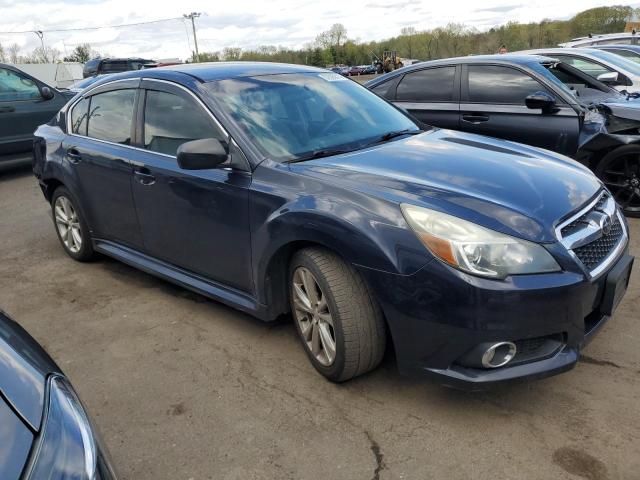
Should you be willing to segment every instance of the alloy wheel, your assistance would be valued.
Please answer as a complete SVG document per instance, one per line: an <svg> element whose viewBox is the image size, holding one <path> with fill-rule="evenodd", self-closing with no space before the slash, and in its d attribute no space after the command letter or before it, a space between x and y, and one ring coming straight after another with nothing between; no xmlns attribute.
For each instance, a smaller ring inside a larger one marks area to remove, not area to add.
<svg viewBox="0 0 640 480"><path fill-rule="evenodd" d="M294 271L292 285L292 294L295 320L298 324L305 346L321 365L326 366L332 365L336 357L336 339L333 318L329 309L326 296L320 287L315 277L310 270L304 267L299 267Z"/></svg>
<svg viewBox="0 0 640 480"><path fill-rule="evenodd" d="M615 199L626 212L640 212L640 159L637 154L629 153L615 158L603 173L602 179L606 186L613 193Z"/></svg>
<svg viewBox="0 0 640 480"><path fill-rule="evenodd" d="M82 247L82 233L77 213L70 200L65 196L61 195L56 200L54 206L55 224L61 239L67 249L73 253L78 253Z"/></svg>

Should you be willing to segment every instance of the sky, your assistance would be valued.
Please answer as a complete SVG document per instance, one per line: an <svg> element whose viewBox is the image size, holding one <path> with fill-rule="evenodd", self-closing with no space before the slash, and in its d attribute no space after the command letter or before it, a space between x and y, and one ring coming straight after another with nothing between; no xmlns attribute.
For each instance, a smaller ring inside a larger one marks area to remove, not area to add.
<svg viewBox="0 0 640 480"><path fill-rule="evenodd" d="M408 0L238 0L224 2L197 0L164 2L155 0L0 0L0 32L11 32L43 30L45 45L57 48L63 55L71 53L77 44L88 43L98 52L115 56L138 56L155 59L170 58L188 58L194 47L190 21L181 18L184 13L201 12L201 16L195 20L200 51L214 51L229 47L249 48L264 45L273 45L299 48L314 40L317 34L328 29L333 23L341 23L346 27L349 39L378 40L398 35L403 27L413 27L417 30L431 29L454 22L484 30L512 21L533 22L546 18L565 19L580 11L599 6L611 5L611 1L595 0L540 0L526 3L521 0L456 0L448 1ZM0 33L0 42L4 47L16 42L25 54L40 45L40 39L33 33L10 34ZM51 32L47 30L108 26L173 18L181 19L129 27L67 32ZM616 0L616 4L637 6L637 1Z"/></svg>

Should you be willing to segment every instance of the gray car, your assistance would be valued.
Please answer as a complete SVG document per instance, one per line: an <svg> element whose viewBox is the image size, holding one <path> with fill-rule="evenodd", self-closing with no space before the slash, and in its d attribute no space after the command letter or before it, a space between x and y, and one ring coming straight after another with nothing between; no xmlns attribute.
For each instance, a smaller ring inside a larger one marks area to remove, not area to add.
<svg viewBox="0 0 640 480"><path fill-rule="evenodd" d="M599 49L591 48L547 48L513 52L518 55L527 54L541 55L555 58L621 91L625 90L630 93L640 92L640 65L619 55Z"/></svg>
<svg viewBox="0 0 640 480"><path fill-rule="evenodd" d="M11 65L0 64L0 164L12 158L11 154L19 154L32 151L33 133L38 126L49 121L74 94L70 92L60 91L46 84Z"/></svg>

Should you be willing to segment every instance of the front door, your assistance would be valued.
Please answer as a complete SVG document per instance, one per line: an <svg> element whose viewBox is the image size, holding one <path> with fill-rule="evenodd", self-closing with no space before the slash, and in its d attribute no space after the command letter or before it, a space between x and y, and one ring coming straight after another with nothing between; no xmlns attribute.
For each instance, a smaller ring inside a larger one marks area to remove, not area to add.
<svg viewBox="0 0 640 480"><path fill-rule="evenodd" d="M568 105L559 102L555 112L549 113L527 108L524 101L527 96L536 92L543 91L557 97L529 74L514 68L495 65L467 65L463 78L460 111L460 130L506 139L547 149L570 156L576 154L579 131L579 119L574 109Z"/></svg>
<svg viewBox="0 0 640 480"><path fill-rule="evenodd" d="M66 153L65 160L77 185L74 189L79 192L79 202L88 220L94 238L110 240L135 248L142 248L142 240L133 202L131 183L133 169L130 158L135 155L136 150L130 146L134 130L133 115L137 88L126 88L121 84L106 91L100 90L88 98L84 98L74 105L70 112L71 131L65 138L62 146Z"/></svg>
<svg viewBox="0 0 640 480"><path fill-rule="evenodd" d="M216 138L228 147L229 139L212 117L206 107L191 94L178 87L162 82L145 80L146 92L138 106L145 113L139 116L143 128L139 139L144 152L140 152L134 167L133 192L146 252L154 257L227 286L246 291L252 290L250 240L248 206L248 195L251 178L250 173L226 168L203 170L183 170L177 165L176 153L179 146L188 141L204 138Z"/></svg>

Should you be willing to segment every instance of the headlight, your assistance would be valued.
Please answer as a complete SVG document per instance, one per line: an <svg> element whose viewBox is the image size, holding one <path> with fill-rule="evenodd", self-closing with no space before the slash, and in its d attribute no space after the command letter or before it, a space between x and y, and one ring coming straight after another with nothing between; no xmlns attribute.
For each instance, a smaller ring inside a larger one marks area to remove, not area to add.
<svg viewBox="0 0 640 480"><path fill-rule="evenodd" d="M111 480L115 478L109 463L103 456L103 449L99 447L99 441L85 412L77 396L70 385L62 376L52 376L49 381L49 398L42 429L30 461L25 478L31 480L47 479L52 480Z"/></svg>
<svg viewBox="0 0 640 480"><path fill-rule="evenodd" d="M422 242L434 256L454 267L476 275L502 279L509 275L539 273L558 271L560 267L548 251L538 244L515 238L480 226L453 216L425 208L402 203L401 207L405 218Z"/></svg>

